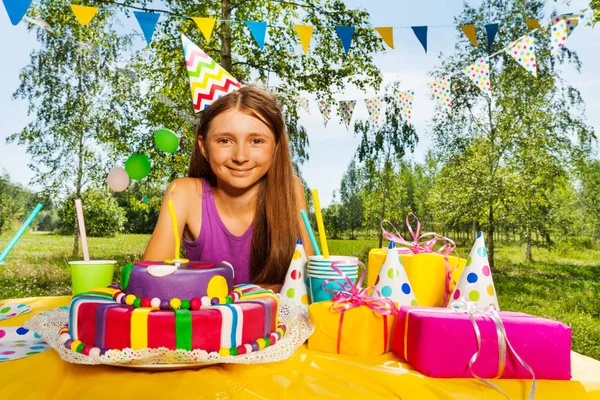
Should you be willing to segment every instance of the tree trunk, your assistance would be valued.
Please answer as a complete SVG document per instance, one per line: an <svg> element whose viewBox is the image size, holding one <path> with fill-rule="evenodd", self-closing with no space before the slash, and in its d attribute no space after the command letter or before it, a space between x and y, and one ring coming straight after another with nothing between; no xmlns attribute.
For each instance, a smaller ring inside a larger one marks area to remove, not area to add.
<svg viewBox="0 0 600 400"><path fill-rule="evenodd" d="M527 222L526 229L526 259L525 257L526 262L530 262L533 261L532 258L532 239L531 226L529 222ZM528 211L531 212L531 204L532 203L528 202Z"/></svg>
<svg viewBox="0 0 600 400"><path fill-rule="evenodd" d="M493 206L490 204L488 212L488 239L487 250L490 268L493 269L494 267L494 221Z"/></svg>
<svg viewBox="0 0 600 400"><path fill-rule="evenodd" d="M227 72L232 73L231 43L230 19L231 17L231 4L230 0L221 0L221 18L223 21L220 32L221 38L221 60L220 64Z"/></svg>
<svg viewBox="0 0 600 400"><path fill-rule="evenodd" d="M78 157L77 176L75 185L76 195L76 199L81 199L83 176L83 167L84 139L84 124L80 124L79 137ZM72 255L77 257L79 250L79 229L77 215L75 216L74 242ZM80 72L78 83L78 103L81 104L80 102L83 97L84 88ZM78 63L79 65L82 56L80 53Z"/></svg>

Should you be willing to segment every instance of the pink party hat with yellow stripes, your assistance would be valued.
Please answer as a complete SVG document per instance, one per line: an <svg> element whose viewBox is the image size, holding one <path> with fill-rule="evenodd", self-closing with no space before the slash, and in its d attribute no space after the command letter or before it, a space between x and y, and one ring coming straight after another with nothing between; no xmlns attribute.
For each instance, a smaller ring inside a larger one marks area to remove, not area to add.
<svg viewBox="0 0 600 400"><path fill-rule="evenodd" d="M195 112L199 112L210 106L214 101L223 96L240 88L241 84L231 75L184 35L182 33L182 38L187 70L190 82L193 105Z"/></svg>

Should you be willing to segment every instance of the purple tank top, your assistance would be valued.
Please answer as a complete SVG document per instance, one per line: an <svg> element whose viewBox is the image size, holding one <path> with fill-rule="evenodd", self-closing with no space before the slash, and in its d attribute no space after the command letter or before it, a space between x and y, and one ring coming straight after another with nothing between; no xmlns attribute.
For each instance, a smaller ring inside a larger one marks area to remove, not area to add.
<svg viewBox="0 0 600 400"><path fill-rule="evenodd" d="M218 213L215 202L213 189L208 182L202 179L202 213L201 230L198 238L193 242L183 238L182 242L187 254L187 258L193 261L205 261L217 263L222 261L226 261L232 264L235 271L234 284L248 283L250 279L250 260L253 223L242 236L234 236L224 224Z"/></svg>

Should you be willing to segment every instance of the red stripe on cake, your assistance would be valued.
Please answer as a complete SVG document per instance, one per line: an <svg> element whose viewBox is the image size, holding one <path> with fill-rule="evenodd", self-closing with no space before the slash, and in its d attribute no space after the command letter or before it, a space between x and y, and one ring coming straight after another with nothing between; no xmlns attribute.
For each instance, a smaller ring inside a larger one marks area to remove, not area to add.
<svg viewBox="0 0 600 400"><path fill-rule="evenodd" d="M131 315L134 309L133 307L127 306L115 307L108 310L106 316L106 329L105 344L107 349L116 349L131 348L131 341L130 337L131 333Z"/></svg>
<svg viewBox="0 0 600 400"><path fill-rule="evenodd" d="M241 343L244 344L254 341L258 338L265 337L264 332L264 320L265 316L264 307L262 304L252 303L247 303L237 303L235 304L241 308L243 315L243 322L242 339Z"/></svg>
<svg viewBox="0 0 600 400"><path fill-rule="evenodd" d="M192 349L202 349L208 352L213 351L219 351L221 340L221 329L222 319L221 312L215 309L208 308L195 311L191 311L192 319Z"/></svg>
<svg viewBox="0 0 600 400"><path fill-rule="evenodd" d="M95 315L96 309L103 303L91 302L79 304L77 319L78 321L77 326L77 330L78 338L82 343L93 345L95 341L96 322Z"/></svg>
<svg viewBox="0 0 600 400"><path fill-rule="evenodd" d="M173 311L154 311L150 312L148 319L148 347L153 348L165 347L172 350L176 350L175 315Z"/></svg>

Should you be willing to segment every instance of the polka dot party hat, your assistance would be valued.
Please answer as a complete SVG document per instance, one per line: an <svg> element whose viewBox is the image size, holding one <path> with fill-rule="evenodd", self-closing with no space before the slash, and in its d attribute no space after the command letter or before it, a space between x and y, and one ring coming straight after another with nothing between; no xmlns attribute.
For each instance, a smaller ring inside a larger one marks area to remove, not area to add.
<svg viewBox="0 0 600 400"><path fill-rule="evenodd" d="M416 299L404 268L400 260L397 247L394 242L390 242L385 261L382 266L376 281L375 288L378 289L382 297L390 299L399 306L417 305ZM377 297L375 290L372 296Z"/></svg>
<svg viewBox="0 0 600 400"><path fill-rule="evenodd" d="M551 46L550 50L552 55L556 54L564 45L567 39L583 17L583 14L567 14L563 15L557 16L552 19L553 24L550 30L551 40Z"/></svg>
<svg viewBox="0 0 600 400"><path fill-rule="evenodd" d="M535 39L532 33L529 33L510 44L505 49L506 53L510 55L524 68L535 77L537 77L537 69L535 53L534 49L535 45Z"/></svg>
<svg viewBox="0 0 600 400"><path fill-rule="evenodd" d="M466 263L465 268L452 295L451 301L461 299L475 303L478 308L486 308L491 305L494 305L498 311L500 310L498 304L497 297L489 264L483 233L479 232Z"/></svg>
<svg viewBox="0 0 600 400"><path fill-rule="evenodd" d="M299 237L292 258L284 283L281 289L281 298L293 303L308 307L308 301L307 288L305 279L306 275L306 267L307 257L301 240Z"/></svg>

